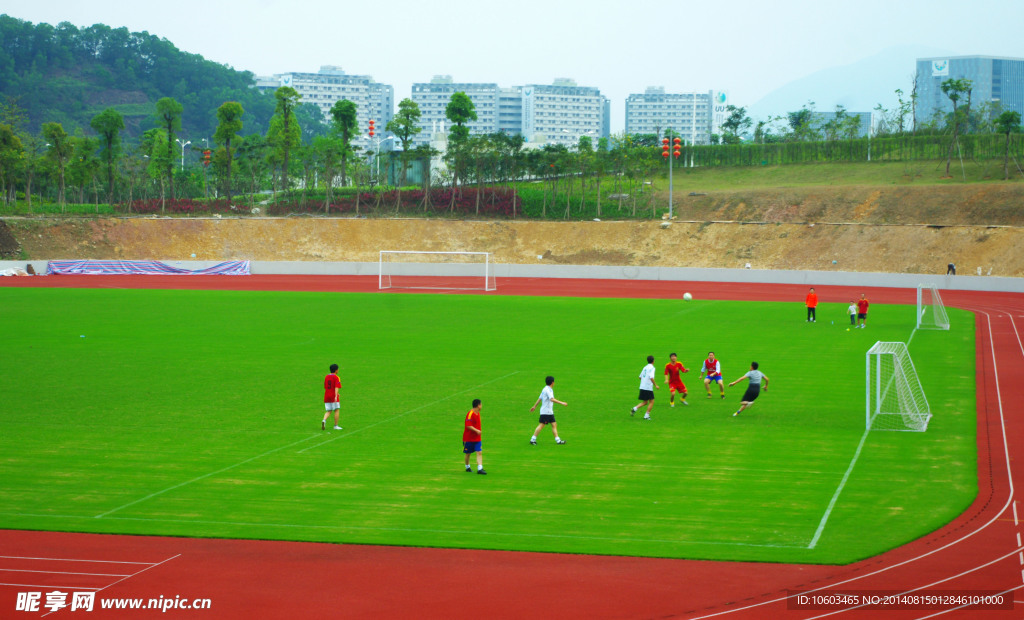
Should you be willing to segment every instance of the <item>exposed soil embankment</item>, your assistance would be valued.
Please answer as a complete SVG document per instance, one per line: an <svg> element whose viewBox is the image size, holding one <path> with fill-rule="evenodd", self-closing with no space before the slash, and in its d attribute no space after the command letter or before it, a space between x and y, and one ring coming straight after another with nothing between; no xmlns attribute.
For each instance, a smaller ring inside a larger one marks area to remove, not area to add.
<svg viewBox="0 0 1024 620"><path fill-rule="evenodd" d="M697 267L752 267L756 269L834 270L909 273L944 273L948 262L956 263L961 274L982 272L1002 276L1024 277L1024 187L1012 184L936 187L776 189L756 193L732 192L677 197L679 219L666 228L662 222L606 222L463 221L406 219L262 218L216 219L125 218L89 219L6 219L7 232L17 241L21 257L32 259L136 259L302 261L376 261L380 249L490 251L498 263L509 263Z"/></svg>

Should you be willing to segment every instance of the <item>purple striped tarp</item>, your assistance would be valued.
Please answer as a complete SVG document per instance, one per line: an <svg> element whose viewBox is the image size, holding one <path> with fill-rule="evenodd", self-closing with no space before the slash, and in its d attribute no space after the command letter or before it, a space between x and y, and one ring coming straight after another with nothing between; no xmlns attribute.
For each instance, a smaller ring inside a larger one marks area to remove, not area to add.
<svg viewBox="0 0 1024 620"><path fill-rule="evenodd" d="M230 261L222 262L207 268L194 270L176 267L157 261L125 260L55 260L48 262L46 275L73 274L89 274L94 275L117 274L180 275L250 275L250 261Z"/></svg>

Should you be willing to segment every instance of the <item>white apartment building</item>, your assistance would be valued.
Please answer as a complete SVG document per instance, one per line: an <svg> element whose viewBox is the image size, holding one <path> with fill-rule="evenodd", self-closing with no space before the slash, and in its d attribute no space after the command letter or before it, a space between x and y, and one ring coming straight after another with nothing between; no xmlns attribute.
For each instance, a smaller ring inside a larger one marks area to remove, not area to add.
<svg viewBox="0 0 1024 620"><path fill-rule="evenodd" d="M689 144L709 144L711 135L725 118L724 113L726 98L724 93L666 93L664 87L648 87L643 94L632 94L627 97L625 108L625 133L630 134L653 134L664 135L665 131L670 128Z"/></svg>
<svg viewBox="0 0 1024 620"><path fill-rule="evenodd" d="M446 109L454 92L464 92L474 104L477 120L467 124L471 134L481 134L494 133L499 130L499 97L503 91L494 83L455 83L450 75L436 75L429 83L413 83L412 88L412 100L418 105L421 115L419 126L424 130L414 138L413 147L429 143L434 133L447 133L450 129L450 122L446 116Z"/></svg>
<svg viewBox="0 0 1024 620"><path fill-rule="evenodd" d="M454 92L464 92L473 101L478 119L468 125L472 134L480 134L504 132L510 135L521 134L530 142L539 144L552 143L575 147L581 135L589 135L596 144L597 138L609 136L610 119L609 115L610 103L597 88L579 86L571 79L558 79L551 85L536 85L501 87L494 83L455 83L449 75L436 76L428 83L417 83L412 85L412 100L417 103L421 112L420 127L424 130L416 137L414 145L429 143L435 133L448 133L451 125L444 112Z"/></svg>
<svg viewBox="0 0 1024 620"><path fill-rule="evenodd" d="M378 138L386 138L385 127L394 115L394 86L375 82L371 76L348 75L338 66L326 65L321 67L318 73L288 73L256 78L256 89L273 93L280 86L290 86L302 96L300 102L316 104L323 113L327 123L331 122L330 110L338 100L349 100L356 104L359 133L357 143L370 144L368 133L369 120L375 120Z"/></svg>
<svg viewBox="0 0 1024 620"><path fill-rule="evenodd" d="M590 136L595 146L598 139L609 135L610 121L609 117L610 103L597 88L578 86L573 79L557 78L552 85L527 85L522 87L522 132L528 142L562 144L571 147L577 145L581 136Z"/></svg>
<svg viewBox="0 0 1024 620"><path fill-rule="evenodd" d="M498 99L498 114L497 131L512 135L520 134L522 131L522 87L500 88Z"/></svg>

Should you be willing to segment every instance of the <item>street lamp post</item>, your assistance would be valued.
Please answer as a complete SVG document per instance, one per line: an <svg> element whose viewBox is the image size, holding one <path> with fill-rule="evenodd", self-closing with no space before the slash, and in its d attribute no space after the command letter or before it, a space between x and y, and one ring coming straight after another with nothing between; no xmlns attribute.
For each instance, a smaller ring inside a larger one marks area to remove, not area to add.
<svg viewBox="0 0 1024 620"><path fill-rule="evenodd" d="M185 148L192 143L189 140L183 143L180 139L176 139L176 141L181 147L181 169L183 172L184 162L184 156Z"/></svg>
<svg viewBox="0 0 1024 620"><path fill-rule="evenodd" d="M669 219L673 218L673 159L677 159L680 155L681 141L680 137L676 137L672 140L674 148L671 158L669 154L669 149L670 139L667 137L662 140L662 154L663 158L668 160L669 168Z"/></svg>
<svg viewBox="0 0 1024 620"><path fill-rule="evenodd" d="M394 139L393 135L385 138L375 138L374 140L376 147L376 176L379 184L379 176L380 172L379 167L379 159L380 147L381 143L387 141Z"/></svg>

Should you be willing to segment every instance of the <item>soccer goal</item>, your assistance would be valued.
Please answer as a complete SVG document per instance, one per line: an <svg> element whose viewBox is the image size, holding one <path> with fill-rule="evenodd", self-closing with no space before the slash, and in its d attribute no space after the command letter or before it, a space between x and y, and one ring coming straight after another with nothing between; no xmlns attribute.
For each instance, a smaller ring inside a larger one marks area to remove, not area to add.
<svg viewBox="0 0 1024 620"><path fill-rule="evenodd" d="M917 329L931 329L948 330L950 326L946 311L937 287L920 284L917 289Z"/></svg>
<svg viewBox="0 0 1024 620"><path fill-rule="evenodd" d="M379 251L379 289L399 288L453 290L475 290L492 291L496 290L496 281L491 254L487 252L402 251L383 251Z"/></svg>
<svg viewBox="0 0 1024 620"><path fill-rule="evenodd" d="M932 414L912 360L905 344L901 342L879 342L873 345L866 355L866 425L869 430L915 431L922 432L926 430Z"/></svg>

